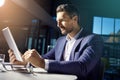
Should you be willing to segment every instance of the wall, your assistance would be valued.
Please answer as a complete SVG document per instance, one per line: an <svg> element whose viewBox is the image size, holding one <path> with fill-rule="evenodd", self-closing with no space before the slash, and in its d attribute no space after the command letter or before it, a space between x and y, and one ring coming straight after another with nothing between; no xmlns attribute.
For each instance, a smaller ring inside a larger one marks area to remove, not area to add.
<svg viewBox="0 0 120 80"><path fill-rule="evenodd" d="M120 5L118 4L120 4L120 0L54 0L55 2L55 3L54 7L58 6L59 4L68 3L73 4L79 9L80 15L81 25L86 28L87 28L89 32L92 32L93 21L93 17L95 16L99 16L108 17L120 18L120 8L119 10ZM55 15L55 12L52 13ZM53 11L55 11L55 7L54 9Z"/></svg>

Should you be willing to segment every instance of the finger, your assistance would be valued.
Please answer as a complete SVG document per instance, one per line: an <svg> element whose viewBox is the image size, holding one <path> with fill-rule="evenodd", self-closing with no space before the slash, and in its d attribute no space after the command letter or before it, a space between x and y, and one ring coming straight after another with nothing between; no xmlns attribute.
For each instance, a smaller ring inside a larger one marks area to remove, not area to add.
<svg viewBox="0 0 120 80"><path fill-rule="evenodd" d="M24 59L28 61L31 57L31 53L30 53L26 55L25 55Z"/></svg>
<svg viewBox="0 0 120 80"><path fill-rule="evenodd" d="M9 57L13 56L14 54L15 53L11 50L9 50L8 53L9 53Z"/></svg>
<svg viewBox="0 0 120 80"><path fill-rule="evenodd" d="M43 57L34 49L32 49L31 52L32 52L31 56L37 56L35 55L36 53L38 57L39 56L41 58Z"/></svg>
<svg viewBox="0 0 120 80"><path fill-rule="evenodd" d="M28 56L31 52L29 50L25 52L23 56L24 57Z"/></svg>
<svg viewBox="0 0 120 80"><path fill-rule="evenodd" d="M31 56L36 56L36 53L38 57L39 55L39 54L35 49L31 49L33 50L30 50Z"/></svg>
<svg viewBox="0 0 120 80"><path fill-rule="evenodd" d="M13 59L9 62L15 64L16 60L17 59Z"/></svg>
<svg viewBox="0 0 120 80"><path fill-rule="evenodd" d="M9 53L13 52L13 50L11 49L9 49L8 52Z"/></svg>
<svg viewBox="0 0 120 80"><path fill-rule="evenodd" d="M25 61L29 61L29 57L30 58L32 53L31 52L29 49L28 51L26 51L22 57L23 57Z"/></svg>
<svg viewBox="0 0 120 80"><path fill-rule="evenodd" d="M19 64L19 65L23 64L23 63L15 59L16 60L14 60L9 63L15 64Z"/></svg>
<svg viewBox="0 0 120 80"><path fill-rule="evenodd" d="M11 59L16 58L15 55L13 55L9 57Z"/></svg>
<svg viewBox="0 0 120 80"><path fill-rule="evenodd" d="M33 53L39 53L34 49L29 50Z"/></svg>
<svg viewBox="0 0 120 80"><path fill-rule="evenodd" d="M16 58L14 55L10 57L10 63L12 60L12 62L17 59Z"/></svg>
<svg viewBox="0 0 120 80"><path fill-rule="evenodd" d="M14 59L13 57L11 60L10 58L10 63L15 63L16 61L15 57Z"/></svg>
<svg viewBox="0 0 120 80"><path fill-rule="evenodd" d="M12 51L9 55L9 57L15 56L13 52Z"/></svg>

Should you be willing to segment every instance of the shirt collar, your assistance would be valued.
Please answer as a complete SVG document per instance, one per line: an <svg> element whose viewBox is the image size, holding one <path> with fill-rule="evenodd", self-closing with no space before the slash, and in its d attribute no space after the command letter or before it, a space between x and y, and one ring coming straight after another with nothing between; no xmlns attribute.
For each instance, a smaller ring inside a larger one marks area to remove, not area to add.
<svg viewBox="0 0 120 80"><path fill-rule="evenodd" d="M76 34L71 40L67 34L66 39L68 41L72 40L76 40L79 36L81 32L83 29L82 27L77 34Z"/></svg>

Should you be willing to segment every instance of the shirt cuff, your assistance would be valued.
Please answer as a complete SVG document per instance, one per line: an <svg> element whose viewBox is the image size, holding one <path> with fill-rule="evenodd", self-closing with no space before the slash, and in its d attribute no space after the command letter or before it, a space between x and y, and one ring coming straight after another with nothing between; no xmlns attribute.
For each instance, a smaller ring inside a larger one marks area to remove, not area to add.
<svg viewBox="0 0 120 80"><path fill-rule="evenodd" d="M49 68L49 60L47 59L45 59L45 70L48 70Z"/></svg>

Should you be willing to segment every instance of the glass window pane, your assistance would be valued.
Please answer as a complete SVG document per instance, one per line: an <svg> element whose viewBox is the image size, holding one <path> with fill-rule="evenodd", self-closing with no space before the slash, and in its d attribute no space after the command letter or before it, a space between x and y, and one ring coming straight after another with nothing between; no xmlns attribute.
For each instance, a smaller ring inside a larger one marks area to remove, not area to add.
<svg viewBox="0 0 120 80"><path fill-rule="evenodd" d="M105 43L113 43L114 41L114 36L104 36L102 37Z"/></svg>
<svg viewBox="0 0 120 80"><path fill-rule="evenodd" d="M94 17L93 24L93 33L100 34L101 34L101 17Z"/></svg>
<svg viewBox="0 0 120 80"><path fill-rule="evenodd" d="M120 35L120 19L115 19L115 34Z"/></svg>
<svg viewBox="0 0 120 80"><path fill-rule="evenodd" d="M29 37L28 42L28 49L31 49L32 47L32 39L33 41L32 37Z"/></svg>
<svg viewBox="0 0 120 80"><path fill-rule="evenodd" d="M116 43L120 43L120 36L115 36L114 41Z"/></svg>
<svg viewBox="0 0 120 80"><path fill-rule="evenodd" d="M112 18L103 18L102 29L102 34L105 35L109 35L114 34L114 19Z"/></svg>

